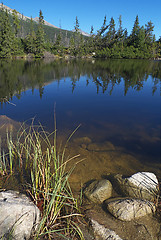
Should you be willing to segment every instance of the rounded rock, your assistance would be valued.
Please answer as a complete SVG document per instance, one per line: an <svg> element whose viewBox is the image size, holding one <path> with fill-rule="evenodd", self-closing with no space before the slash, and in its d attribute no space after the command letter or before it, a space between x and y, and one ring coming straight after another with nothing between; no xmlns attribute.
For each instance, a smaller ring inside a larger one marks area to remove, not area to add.
<svg viewBox="0 0 161 240"><path fill-rule="evenodd" d="M112 195L112 185L110 181L105 179L104 180L96 181L92 182L84 191L85 196L91 201L95 203L101 203L107 199L109 199Z"/></svg>

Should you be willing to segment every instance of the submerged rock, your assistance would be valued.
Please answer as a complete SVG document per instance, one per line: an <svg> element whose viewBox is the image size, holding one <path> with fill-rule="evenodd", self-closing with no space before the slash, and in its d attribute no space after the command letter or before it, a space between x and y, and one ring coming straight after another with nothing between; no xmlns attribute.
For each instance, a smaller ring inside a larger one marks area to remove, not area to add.
<svg viewBox="0 0 161 240"><path fill-rule="evenodd" d="M90 144L92 141L89 137L85 136L85 137L76 138L72 141L75 143L80 144Z"/></svg>
<svg viewBox="0 0 161 240"><path fill-rule="evenodd" d="M6 135L6 131L12 132L12 131L20 128L20 123L13 120L5 115L0 115L0 134L5 133Z"/></svg>
<svg viewBox="0 0 161 240"><path fill-rule="evenodd" d="M3 191L5 192L0 192L0 239L8 239L12 238L18 240L25 240L29 239L32 233L36 230L40 220L40 212L38 208L33 203L29 198L24 195L14 191Z"/></svg>
<svg viewBox="0 0 161 240"><path fill-rule="evenodd" d="M92 182L89 186L85 188L84 193L87 198L91 201L95 203L101 203L105 200L111 197L112 195L112 185L110 181L105 179L98 181L96 181Z"/></svg>
<svg viewBox="0 0 161 240"><path fill-rule="evenodd" d="M122 240L114 231L107 228L102 225L101 225L96 221L92 219L91 218L91 223L94 230L95 235L100 235L98 236L102 237L103 240Z"/></svg>
<svg viewBox="0 0 161 240"><path fill-rule="evenodd" d="M129 221L137 219L145 216L150 214L152 216L156 209L154 203L147 201L139 199L118 199L110 202L106 202L108 211L115 217L120 220L125 221Z"/></svg>
<svg viewBox="0 0 161 240"><path fill-rule="evenodd" d="M102 150L102 152L111 151L115 150L115 147L111 142L107 141L103 143L90 143L87 147L88 150L91 151L101 152Z"/></svg>
<svg viewBox="0 0 161 240"><path fill-rule="evenodd" d="M159 184L156 176L155 175L155 174L148 172L139 172L135 174L134 173L131 177L125 178L124 178L120 175L116 175L115 178L116 179L118 184L119 184L119 187L125 196L127 196L141 199L145 199L150 201L154 201L158 193L159 188L158 185Z"/></svg>

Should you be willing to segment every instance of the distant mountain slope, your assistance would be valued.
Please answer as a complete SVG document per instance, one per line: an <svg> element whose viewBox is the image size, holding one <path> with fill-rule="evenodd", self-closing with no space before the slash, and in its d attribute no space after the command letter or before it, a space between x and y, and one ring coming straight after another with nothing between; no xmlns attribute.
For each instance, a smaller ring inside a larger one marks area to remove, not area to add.
<svg viewBox="0 0 161 240"><path fill-rule="evenodd" d="M2 8L2 7L8 11L8 13L12 14L15 9L12 9L5 5L1 3L0 4L0 8ZM26 20L31 20L31 18L23 15L24 14L19 13L16 9L17 14L19 18L19 19ZM44 20L44 25L51 26L49 27L59 28L55 26L56 25L51 24ZM40 18L36 17L32 19L34 20L32 21L35 21L37 24L39 19Z"/></svg>
<svg viewBox="0 0 161 240"><path fill-rule="evenodd" d="M79 30L79 34L80 32L83 36L90 37L90 34L89 34L85 32L80 29ZM75 29L73 29L72 32L75 32Z"/></svg>
<svg viewBox="0 0 161 240"><path fill-rule="evenodd" d="M44 20L44 25L56 28L61 29L56 26L52 24L47 22L47 21ZM33 21L37 22L38 24L39 20L39 17L35 17L34 19L33 17Z"/></svg>
<svg viewBox="0 0 161 240"><path fill-rule="evenodd" d="M44 20L44 25L50 27L57 29L59 29L62 33L62 31L69 32L74 32L74 30L72 31L60 29L60 28ZM16 10L18 16L20 20L25 21L30 21L31 19L31 18L20 13ZM0 4L0 10L2 7L8 11L8 13L12 14L15 9L11 9L11 8L1 3ZM80 29L80 33L84 36L88 37L91 35L85 32ZM39 19L40 18L36 17L32 19L35 23L38 23Z"/></svg>
<svg viewBox="0 0 161 240"><path fill-rule="evenodd" d="M11 9L11 8L1 3L0 4L0 10L2 7L7 10L9 14L12 14L15 9ZM17 14L20 19L26 20L30 20L32 18L22 15L24 14L19 13L16 9Z"/></svg>

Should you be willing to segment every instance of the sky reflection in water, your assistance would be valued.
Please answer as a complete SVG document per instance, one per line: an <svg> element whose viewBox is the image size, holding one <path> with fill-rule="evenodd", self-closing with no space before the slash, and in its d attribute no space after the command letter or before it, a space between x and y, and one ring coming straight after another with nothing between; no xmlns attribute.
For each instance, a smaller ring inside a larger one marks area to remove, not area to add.
<svg viewBox="0 0 161 240"><path fill-rule="evenodd" d="M128 152L139 157L141 161L160 162L160 99L161 63L152 61L122 60L88 61L79 60L81 61L57 61L46 63L41 61L33 62L25 62L21 61L5 63L1 61L0 76L0 98L6 97L17 106L2 103L0 114L22 122L34 117L50 130L54 130L54 107L56 104L56 111L57 127L60 132L66 135L73 131L80 123L82 125L75 135L75 137L81 137L86 136L90 137L92 141L102 143L108 140L116 146L124 148ZM12 74L7 72L11 68L16 69L17 73Z"/></svg>

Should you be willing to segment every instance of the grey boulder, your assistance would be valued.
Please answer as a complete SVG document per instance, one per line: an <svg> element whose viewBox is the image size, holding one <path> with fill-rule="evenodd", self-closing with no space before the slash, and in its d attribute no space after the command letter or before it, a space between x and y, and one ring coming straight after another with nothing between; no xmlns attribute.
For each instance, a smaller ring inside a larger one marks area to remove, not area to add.
<svg viewBox="0 0 161 240"><path fill-rule="evenodd" d="M153 215L156 210L154 203L150 202L146 200L136 199L132 199L128 198L130 199L117 199L112 201L106 202L108 211L115 217L120 220L125 221L129 221L141 218L142 217L149 215Z"/></svg>
<svg viewBox="0 0 161 240"><path fill-rule="evenodd" d="M32 233L37 229L40 219L40 212L39 210L28 197L24 195L14 191L2 191L4 192L0 192L0 239L8 239L25 240L29 239Z"/></svg>
<svg viewBox="0 0 161 240"><path fill-rule="evenodd" d="M97 180L96 180L89 185L89 186L85 188L84 193L85 196L91 201L95 203L101 203L112 196L112 185L110 181L105 179L99 181Z"/></svg>
<svg viewBox="0 0 161 240"><path fill-rule="evenodd" d="M134 174L130 177L124 178L120 175L116 175L115 178L123 195L135 198L144 199L151 201L154 201L158 194L159 186L158 187L159 184L156 176L155 175L155 174L148 172L139 172L135 174Z"/></svg>

